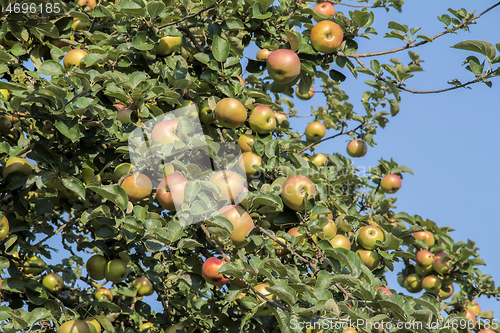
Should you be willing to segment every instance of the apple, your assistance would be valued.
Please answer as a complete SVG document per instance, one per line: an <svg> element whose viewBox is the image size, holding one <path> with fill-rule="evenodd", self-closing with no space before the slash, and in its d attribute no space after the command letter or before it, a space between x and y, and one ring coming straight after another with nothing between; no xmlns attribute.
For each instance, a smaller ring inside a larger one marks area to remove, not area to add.
<svg viewBox="0 0 500 333"><path fill-rule="evenodd" d="M429 231L421 231L413 233L413 237L416 239L418 239L423 241L429 246L427 247L431 247L434 245L435 241L433 234Z"/></svg>
<svg viewBox="0 0 500 333"><path fill-rule="evenodd" d="M73 21L71 28L75 31L78 31L87 30L90 25L91 24L89 20L81 19L74 18ZM67 44L63 44L60 46L56 45L56 46L61 47Z"/></svg>
<svg viewBox="0 0 500 333"><path fill-rule="evenodd" d="M467 303L466 308L466 310L468 310L472 311L475 315L479 315L481 312L481 307L478 303L478 302L474 300L472 301Z"/></svg>
<svg viewBox="0 0 500 333"><path fill-rule="evenodd" d="M358 332L355 328L351 327L346 328L343 332L344 333L358 333Z"/></svg>
<svg viewBox="0 0 500 333"><path fill-rule="evenodd" d="M116 115L115 119L121 123L123 124L132 123L131 116L133 112L133 111L125 106L120 104L114 104L113 106L117 108L118 112Z"/></svg>
<svg viewBox="0 0 500 333"><path fill-rule="evenodd" d="M29 274L35 276L41 274L46 268L46 263L41 258L34 256L29 258L28 258L23 265L25 274Z"/></svg>
<svg viewBox="0 0 500 333"><path fill-rule="evenodd" d="M106 279L114 283L118 283L122 281L127 277L128 273L127 265L126 264L123 260L119 259L113 259L107 263L105 271L105 275Z"/></svg>
<svg viewBox="0 0 500 333"><path fill-rule="evenodd" d="M348 250L351 250L351 243L347 237L343 235L338 234L331 239L330 240L330 244L331 244L333 248L344 248Z"/></svg>
<svg viewBox="0 0 500 333"><path fill-rule="evenodd" d="M210 124L214 122L215 120L215 115L214 111L210 108L208 101L209 100L204 100L200 105L199 117L201 122L204 124Z"/></svg>
<svg viewBox="0 0 500 333"><path fill-rule="evenodd" d="M228 128L232 128L232 129L241 127L245 123L247 119L247 112L245 106L241 102L236 99L232 98L226 98L219 101L216 105L215 112L217 119L222 126Z"/></svg>
<svg viewBox="0 0 500 333"><path fill-rule="evenodd" d="M237 143L243 153L248 152L254 151L253 146L255 139L255 135L251 134L243 134L238 138ZM248 145L251 144L252 144L252 146Z"/></svg>
<svg viewBox="0 0 500 333"><path fill-rule="evenodd" d="M311 158L311 162L317 166L318 167L320 167L328 161L328 159L325 155L321 153L317 153Z"/></svg>
<svg viewBox="0 0 500 333"><path fill-rule="evenodd" d="M356 139L348 143L346 150L348 154L352 157L362 157L366 155L368 147L367 143L361 140Z"/></svg>
<svg viewBox="0 0 500 333"><path fill-rule="evenodd" d="M299 87L296 87L295 91L296 95L296 97L300 99L301 100L309 100L314 96L315 92L315 89L312 85L309 90L306 94L301 94L299 91Z"/></svg>
<svg viewBox="0 0 500 333"><path fill-rule="evenodd" d="M10 229L9 222L5 215L0 214L1 215L0 224L0 242L6 239Z"/></svg>
<svg viewBox="0 0 500 333"><path fill-rule="evenodd" d="M232 241L236 248L240 248L247 244L246 237L255 226L251 216L241 207L232 205L228 205L220 209L219 213L223 214L226 216L233 226L233 230L231 235L228 236Z"/></svg>
<svg viewBox="0 0 500 333"><path fill-rule="evenodd" d="M310 36L311 44L316 51L327 54L333 53L339 49L342 43L343 39L343 31L339 25L331 21L326 20L318 23L314 26L311 30Z"/></svg>
<svg viewBox="0 0 500 333"><path fill-rule="evenodd" d="M445 300L449 298L453 295L454 291L454 289L453 285L450 285L446 286L442 286L438 294L441 300Z"/></svg>
<svg viewBox="0 0 500 333"><path fill-rule="evenodd" d="M380 256L377 252L368 250L362 250L360 249L356 251L365 265L366 266L372 271L378 267L380 260Z"/></svg>
<svg viewBox="0 0 500 333"><path fill-rule="evenodd" d="M216 272L220 269L220 267L227 262L219 259L215 257L210 257L203 263L202 268L202 275L206 282L215 286L223 286L231 280L225 277L221 274Z"/></svg>
<svg viewBox="0 0 500 333"><path fill-rule="evenodd" d="M473 311L469 310L465 310L458 315L461 317L463 317L467 319L467 320L471 320L475 322L476 320L476 315Z"/></svg>
<svg viewBox="0 0 500 333"><path fill-rule="evenodd" d="M162 37L158 42L158 43L154 48L157 55L162 56L166 56L172 53L178 49L182 44L182 36L165 36L167 37Z"/></svg>
<svg viewBox="0 0 500 333"><path fill-rule="evenodd" d="M291 50L287 49L279 49L270 53L267 58L267 68L269 76L278 84L287 84L293 81L299 74L301 70L301 65L300 60L296 53Z"/></svg>
<svg viewBox="0 0 500 333"><path fill-rule="evenodd" d="M81 62L83 58L87 56L87 52L81 49L73 49L67 53L63 59L63 65L66 71L68 71L71 67L76 66L82 69L85 69L85 65Z"/></svg>
<svg viewBox="0 0 500 333"><path fill-rule="evenodd" d="M173 173L166 176L160 183L157 188L156 193L156 197L161 206L165 209L171 211L176 211L176 208L180 208L184 202L185 194L185 187L189 180L182 175L178 173Z"/></svg>
<svg viewBox="0 0 500 333"><path fill-rule="evenodd" d="M246 152L241 155L239 159L239 163L240 169L244 170L248 178L254 175L255 175L257 171L253 166L260 166L262 165L262 161L261 157L252 152Z"/></svg>
<svg viewBox="0 0 500 333"><path fill-rule="evenodd" d="M140 277L135 279L132 285L135 290L136 290L137 296L148 296L152 295L154 290L152 284L148 278L144 277Z"/></svg>
<svg viewBox="0 0 500 333"><path fill-rule="evenodd" d="M86 11L86 12L90 11L96 7L96 0L77 0L78 5L83 6L85 6L84 11Z"/></svg>
<svg viewBox="0 0 500 333"><path fill-rule="evenodd" d="M95 297L98 299L105 299L111 302L112 302L113 298L113 296L110 290L106 288L99 288L95 293Z"/></svg>
<svg viewBox="0 0 500 333"><path fill-rule="evenodd" d="M335 223L331 218L325 217L319 217L319 224L324 225L323 229L320 233L319 231L318 237L321 239L332 239L337 233L337 227Z"/></svg>
<svg viewBox="0 0 500 333"><path fill-rule="evenodd" d="M306 196L315 196L316 192L316 188L314 183L307 177L302 175L297 175L291 177L287 179L283 185L282 190L281 196L283 201L285 205L292 209L297 211L305 209L305 202Z"/></svg>
<svg viewBox="0 0 500 333"><path fill-rule="evenodd" d="M433 270L433 266L432 264L425 266L423 266L419 264L418 263L415 267L415 272L421 276L425 276Z"/></svg>
<svg viewBox="0 0 500 333"><path fill-rule="evenodd" d="M442 284L440 279L437 276L433 275L429 275L425 277L424 277L422 281L422 287L428 292L434 294L438 293L441 289Z"/></svg>
<svg viewBox="0 0 500 333"><path fill-rule="evenodd" d="M271 51L265 48L264 49L260 49L257 53L256 56L258 60L267 60L269 55L271 52Z"/></svg>
<svg viewBox="0 0 500 333"><path fill-rule="evenodd" d="M173 143L180 140L176 133L177 128L179 121L174 119L169 119L171 120L166 120L162 121L156 125L153 129L151 133L151 138L153 142L158 143L158 142L164 144L164 145Z"/></svg>
<svg viewBox="0 0 500 333"><path fill-rule="evenodd" d="M232 202L239 196L243 189L243 182L239 174L235 172L228 170L222 170L213 174L209 180L212 183L218 187L221 191L221 196L214 194L217 200L228 200Z"/></svg>
<svg viewBox="0 0 500 333"><path fill-rule="evenodd" d="M421 277L418 274L414 273L407 276L404 281L404 287L411 293L417 293L421 291L422 289L422 281Z"/></svg>
<svg viewBox="0 0 500 333"><path fill-rule="evenodd" d="M357 237L357 241L359 245L368 250L373 250L379 246L375 244L377 240L383 242L385 238L383 231L379 227L371 225L369 225L360 229Z"/></svg>
<svg viewBox="0 0 500 333"><path fill-rule="evenodd" d="M380 182L380 186L383 192L386 193L391 194L395 193L401 188L402 184L401 179L398 175L394 174L391 174L384 176L382 180Z"/></svg>
<svg viewBox="0 0 500 333"><path fill-rule="evenodd" d="M388 289L385 287L379 286L375 288L375 290L379 290L387 295L392 295L392 292Z"/></svg>
<svg viewBox="0 0 500 333"><path fill-rule="evenodd" d="M269 292L266 288L271 286L267 283L263 283L255 286L254 287L255 290L264 296L264 299L263 297L258 295L251 290L251 293L256 296L256 297L259 302L259 303L266 302L260 306L256 313L257 315L262 316L268 316L272 314L272 311L269 305L265 304L267 303L266 299L271 300L276 300L276 295L273 294Z"/></svg>
<svg viewBox="0 0 500 333"><path fill-rule="evenodd" d="M417 252L416 257L416 262L422 266L426 267L427 266L431 265L432 266L434 260L434 256L430 251L426 250L421 250Z"/></svg>
<svg viewBox="0 0 500 333"><path fill-rule="evenodd" d="M239 196L238 198L239 204L245 208L245 209L248 208L248 200L247 198L249 190L245 187L243 187L242 191Z"/></svg>
<svg viewBox="0 0 500 333"><path fill-rule="evenodd" d="M152 185L151 181L148 176L140 173L135 173L126 177L120 185L124 189L128 196L130 202L134 203L140 201L144 199L150 195L152 191Z"/></svg>
<svg viewBox="0 0 500 333"><path fill-rule="evenodd" d="M335 15L336 12L334 7L333 4L332 4L328 2L323 2L318 4L313 8L313 12L317 13L322 14L328 17L328 19L332 19Z"/></svg>
<svg viewBox="0 0 500 333"><path fill-rule="evenodd" d="M481 330L477 333L497 333L497 332L491 329L484 329L482 330Z"/></svg>
<svg viewBox="0 0 500 333"><path fill-rule="evenodd" d="M6 89L0 89L0 98L1 98L6 101L10 100L9 99L10 94L8 90Z"/></svg>
<svg viewBox="0 0 500 333"><path fill-rule="evenodd" d="M12 126L12 123L7 116L1 115L0 116L0 132L6 132L10 130Z"/></svg>
<svg viewBox="0 0 500 333"><path fill-rule="evenodd" d="M442 252L438 253L434 256L433 267L436 272L442 275L447 274L451 269L452 264L450 256L446 253L445 252Z"/></svg>
<svg viewBox="0 0 500 333"><path fill-rule="evenodd" d="M316 121L311 123L306 127L305 131L305 135L308 141L316 141L320 140L325 136L326 132L326 127L321 123Z"/></svg>
<svg viewBox="0 0 500 333"><path fill-rule="evenodd" d="M45 287L50 293L56 293L60 291L64 286L64 281L62 277L57 273L50 273L43 278L42 283Z"/></svg>
<svg viewBox="0 0 500 333"><path fill-rule="evenodd" d="M281 257L286 255L289 253L288 249L287 249L283 247L279 244L276 241L272 240L272 245L275 251L276 255L276 256ZM276 237L277 240L286 245L286 241L284 238L280 237Z"/></svg>
<svg viewBox="0 0 500 333"><path fill-rule="evenodd" d="M302 244L301 245L305 243L308 235L300 233L299 229L298 227L294 227L290 229L287 232L289 235L294 237L297 238L298 242L298 244Z"/></svg>
<svg viewBox="0 0 500 333"><path fill-rule="evenodd" d="M176 324L171 326L164 332L167 333L187 333L186 329L185 331L185 326L182 324Z"/></svg>
<svg viewBox="0 0 500 333"><path fill-rule="evenodd" d="M148 330L150 328L154 326L154 324L150 322L145 322L140 325L139 330L140 331Z"/></svg>
<svg viewBox="0 0 500 333"><path fill-rule="evenodd" d="M32 169L31 165L26 159L17 157L11 157L11 158L7 160L7 161L3 167L3 178L7 178L7 177L10 173L18 171L27 176L31 174Z"/></svg>
<svg viewBox="0 0 500 333"><path fill-rule="evenodd" d="M253 131L263 135L271 133L275 129L276 125L276 120L273 111L267 106L263 105L259 105L254 108L248 120L249 124Z"/></svg>
<svg viewBox="0 0 500 333"><path fill-rule="evenodd" d="M90 317L83 320L87 323L91 332L92 333L101 333L102 327L101 329L101 325L98 320L94 317Z"/></svg>
<svg viewBox="0 0 500 333"><path fill-rule="evenodd" d="M120 163L114 170L113 177L115 181L119 181L123 176L130 174L134 171L135 167L129 163Z"/></svg>
<svg viewBox="0 0 500 333"><path fill-rule="evenodd" d="M287 115L283 113L278 112L274 112L274 115L276 119L277 125L279 127L281 127L283 123L283 122L287 120Z"/></svg>
<svg viewBox="0 0 500 333"><path fill-rule="evenodd" d="M88 325L85 321L81 320L69 320L64 323L58 328L57 333L91 333L91 331Z"/></svg>
<svg viewBox="0 0 500 333"><path fill-rule="evenodd" d="M246 84L245 85L245 81L241 76L237 75L239 76L236 76L241 86L245 86Z"/></svg>

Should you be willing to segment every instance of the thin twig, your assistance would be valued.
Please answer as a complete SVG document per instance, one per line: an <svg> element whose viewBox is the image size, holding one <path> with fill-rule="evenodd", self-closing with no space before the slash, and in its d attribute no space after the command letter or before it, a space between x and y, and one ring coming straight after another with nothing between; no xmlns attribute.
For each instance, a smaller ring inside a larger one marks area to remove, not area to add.
<svg viewBox="0 0 500 333"><path fill-rule="evenodd" d="M335 5L342 5L351 7L362 8L385 8L381 6L379 7L374 7L371 5L359 5L349 4L341 2L333 1L327 1Z"/></svg>
<svg viewBox="0 0 500 333"><path fill-rule="evenodd" d="M191 14L184 17L178 20L167 23L159 26L159 27L157 28L162 29L168 26L175 25L188 19L199 15L213 8L215 8L215 6L220 4L220 2L216 2L216 3L205 8L196 13Z"/></svg>
<svg viewBox="0 0 500 333"><path fill-rule="evenodd" d="M329 137L316 141L305 147L296 154L300 154L314 146L322 142L335 138L339 136L344 135L350 132L352 131L343 131L345 130L343 128L341 132ZM360 124L360 125L356 127L353 131L355 131L363 126L365 124Z"/></svg>

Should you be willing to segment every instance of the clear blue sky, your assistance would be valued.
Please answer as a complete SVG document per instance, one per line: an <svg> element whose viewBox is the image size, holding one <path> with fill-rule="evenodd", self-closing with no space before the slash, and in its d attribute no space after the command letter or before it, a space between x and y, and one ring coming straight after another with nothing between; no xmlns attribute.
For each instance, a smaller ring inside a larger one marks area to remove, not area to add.
<svg viewBox="0 0 500 333"><path fill-rule="evenodd" d="M483 273L492 275L500 284L500 266L498 262L498 239L500 219L495 211L500 197L496 191L500 186L500 174L495 171L500 164L500 149L497 143L497 127L500 122L500 112L495 97L499 94L500 78L493 79L493 89L483 84L471 85L472 90L460 89L438 94L416 95L403 92L400 113L389 122L385 129L380 129L374 139L378 145L370 149L365 157L352 160L358 168L367 170L377 165L380 158L388 160L392 157L398 163L412 168L415 175L406 175L403 181L403 187L397 194L397 210L419 215L434 221L440 226L449 226L457 230L451 234L455 241L471 239L477 242L481 257L486 260L487 266L480 267ZM500 20L500 6L477 20L478 24L471 26L470 32L459 31L457 35L449 34L421 47L412 50L420 55L425 72L416 73L415 77L407 81L407 88L418 90L434 90L448 87L447 81L458 78L462 83L474 79L473 74L463 69L462 62L471 52L453 49L449 47L465 39L485 40L493 44L499 42ZM359 52L375 52L403 46L400 40L383 38L390 20L413 27L421 27L419 34L432 36L442 31L444 24L436 18L447 12L447 8L474 10L478 13L492 5L495 1L435 1L423 0L404 3L402 14L394 10L386 13L384 9L376 9L374 26L380 34L369 40L358 38ZM370 89L363 82L371 78L361 73L357 81L347 70L341 70L348 78L340 87L346 91L358 112L363 112L359 101L363 92ZM322 144L317 150L326 154L338 152L344 154L348 136L342 136ZM309 114L312 106L326 106L326 98L321 94L316 94L311 101L296 100L296 108L301 115ZM481 298L479 302L483 310L493 310L498 319L500 304L496 300ZM406 65L410 60L406 51L378 58L381 63L394 56ZM396 273L403 266L396 266L395 272L389 274L389 288L408 293L396 283ZM254 58L258 49L253 43L245 49L245 57ZM302 132L309 121L291 121L292 127ZM153 296L144 299L152 304L154 310L161 311ZM346 13L354 8L337 5L336 10ZM326 136L336 134L334 130L329 130ZM316 90L321 90L319 81L315 84ZM243 69L246 65L245 58L242 62Z"/></svg>

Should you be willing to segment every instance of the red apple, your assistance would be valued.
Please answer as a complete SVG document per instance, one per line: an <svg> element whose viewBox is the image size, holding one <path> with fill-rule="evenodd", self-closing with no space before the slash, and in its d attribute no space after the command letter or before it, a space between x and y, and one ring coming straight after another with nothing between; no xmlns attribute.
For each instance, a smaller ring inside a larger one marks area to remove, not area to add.
<svg viewBox="0 0 500 333"><path fill-rule="evenodd" d="M95 297L98 299L106 299L111 302L112 302L113 298L113 296L110 290L106 288L99 288L95 293Z"/></svg>
<svg viewBox="0 0 500 333"><path fill-rule="evenodd" d="M417 252L416 257L416 262L422 266L426 267L427 266L431 265L432 266L434 260L434 256L430 251L426 250L421 250Z"/></svg>
<svg viewBox="0 0 500 333"><path fill-rule="evenodd" d="M224 214L228 219L232 223L233 227L232 235L228 235L237 249L247 244L246 237L255 226L251 216L241 207L232 205L228 205L220 209L218 213Z"/></svg>
<svg viewBox="0 0 500 333"><path fill-rule="evenodd" d="M357 240L359 245L368 250L373 250L379 246L375 244L377 240L383 242L385 238L383 231L376 226L371 225L361 228L358 233Z"/></svg>
<svg viewBox="0 0 500 333"><path fill-rule="evenodd" d="M292 209L297 211L305 209L305 201L306 195L315 196L316 192L315 184L307 177L302 175L297 175L291 177L287 179L283 185L281 196L285 205Z"/></svg>
<svg viewBox="0 0 500 333"><path fill-rule="evenodd" d="M215 195L217 200L228 200L232 202L239 196L244 187L243 182L239 174L229 170L221 170L212 175L209 181L218 187L221 191L221 196Z"/></svg>
<svg viewBox="0 0 500 333"><path fill-rule="evenodd" d="M364 141L356 139L348 143L346 150L348 154L352 157L361 157L365 156L367 152L368 146Z"/></svg>
<svg viewBox="0 0 500 333"><path fill-rule="evenodd" d="M213 285L217 286L221 286L229 282L230 279L224 278L222 274L217 273L221 266L227 262L214 257L210 257L203 263L202 268L202 275L206 282Z"/></svg>
<svg viewBox="0 0 500 333"><path fill-rule="evenodd" d="M430 247L432 247L434 245L435 241L433 234L429 231L418 231L420 232L415 232L413 235L414 238L417 239L424 241Z"/></svg>
<svg viewBox="0 0 500 333"><path fill-rule="evenodd" d="M215 112L217 119L221 125L227 128L239 128L246 122L247 118L247 112L245 106L239 101L233 98L226 98L219 101L216 106Z"/></svg>
<svg viewBox="0 0 500 333"><path fill-rule="evenodd" d="M165 209L171 211L176 211L176 208L180 208L184 202L185 188L189 180L182 175L178 173L173 173L168 175L161 181L157 188L156 193L156 197L161 206Z"/></svg>
<svg viewBox="0 0 500 333"><path fill-rule="evenodd" d="M262 135L271 133L275 129L276 125L276 120L273 111L267 106L263 105L259 105L254 108L248 120L249 124L253 131L257 132L257 133Z"/></svg>
<svg viewBox="0 0 500 333"><path fill-rule="evenodd" d="M321 123L316 121L311 123L306 127L305 131L305 135L308 141L316 141L320 140L325 136L326 132L326 127Z"/></svg>
<svg viewBox="0 0 500 333"><path fill-rule="evenodd" d="M322 14L328 17L328 19L332 19L335 15L336 12L334 7L333 4L332 4L328 2L318 3L313 9L313 12Z"/></svg>
<svg viewBox="0 0 500 333"><path fill-rule="evenodd" d="M390 194L396 193L401 187L402 185L401 179L398 175L392 174L383 177L383 178L380 182L380 186L383 192Z"/></svg>
<svg viewBox="0 0 500 333"><path fill-rule="evenodd" d="M279 49L272 52L268 55L267 62L267 69L270 77L277 83L282 84L286 84L292 82L299 74L301 69L301 65L300 60L296 53L291 50L287 49Z"/></svg>
<svg viewBox="0 0 500 333"><path fill-rule="evenodd" d="M294 227L290 229L287 232L289 235L294 237L298 239L298 244L303 244L306 242L307 236L306 234L301 234L298 227Z"/></svg>
<svg viewBox="0 0 500 333"><path fill-rule="evenodd" d="M468 310L472 311L475 315L479 315L481 312L481 307L478 303L478 302L474 300L472 301L467 303L466 308L466 310Z"/></svg>
<svg viewBox="0 0 500 333"><path fill-rule="evenodd" d="M316 51L328 54L332 53L340 48L343 40L343 32L340 26L334 22L325 20L318 23L312 28L310 36L311 43L313 47Z"/></svg>
<svg viewBox="0 0 500 333"><path fill-rule="evenodd" d="M386 287L378 286L380 287L376 287L375 290L379 290L387 295L392 295L392 292L388 289Z"/></svg>
<svg viewBox="0 0 500 333"><path fill-rule="evenodd" d="M299 91L299 87L296 87L295 91L296 95L296 97L300 99L301 100L309 100L314 96L315 92L315 89L312 85L309 90L306 94L301 94Z"/></svg>
<svg viewBox="0 0 500 333"><path fill-rule="evenodd" d="M152 191L152 184L150 179L146 175L139 173L135 173L125 178L120 185L125 191L127 194L130 202L134 203L140 201L144 199L150 195Z"/></svg>
<svg viewBox="0 0 500 333"><path fill-rule="evenodd" d="M171 119L169 120L165 120L157 124L153 129L151 134L151 138L153 142L158 142L164 144L171 144L175 142L180 140L176 134L177 127L179 122L178 120Z"/></svg>
<svg viewBox="0 0 500 333"><path fill-rule="evenodd" d="M96 0L78 0L77 3L81 6L85 6L84 11L88 12L89 11L90 11L96 7Z"/></svg>

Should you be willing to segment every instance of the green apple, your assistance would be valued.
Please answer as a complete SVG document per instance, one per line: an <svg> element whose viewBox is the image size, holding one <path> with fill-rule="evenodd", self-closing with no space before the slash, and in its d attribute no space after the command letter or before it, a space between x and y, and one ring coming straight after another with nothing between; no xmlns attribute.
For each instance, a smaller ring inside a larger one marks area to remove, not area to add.
<svg viewBox="0 0 500 333"><path fill-rule="evenodd" d="M182 44L182 36L167 36L161 38L158 43L155 47L155 53L161 56L166 56L172 53L179 48Z"/></svg>
<svg viewBox="0 0 500 333"><path fill-rule="evenodd" d="M312 86L311 86L306 94L301 94L299 91L299 87L296 87L295 91L296 97L300 99L301 100L309 100L314 96L315 92L315 88Z"/></svg>
<svg viewBox="0 0 500 333"><path fill-rule="evenodd" d="M360 229L358 233L357 240L358 244L364 248L368 250L373 250L377 248L376 241L383 242L385 238L384 234L382 230L376 226L369 225Z"/></svg>
<svg viewBox="0 0 500 333"><path fill-rule="evenodd" d="M256 166L260 166L262 165L262 161L261 157L252 152L244 152L240 157L238 162L241 170L245 171L245 172L248 178L256 174L257 170L253 167Z"/></svg>
<svg viewBox="0 0 500 333"><path fill-rule="evenodd" d="M450 285L446 286L442 286L442 287L438 293L439 296L441 300L445 300L449 298L453 295L454 291L454 289L453 285Z"/></svg>
<svg viewBox="0 0 500 333"><path fill-rule="evenodd" d="M282 190L281 196L285 205L292 209L297 211L301 211L305 209L305 202L306 196L316 196L316 189L315 185L308 177L301 175L296 175L287 179L283 185Z"/></svg>
<svg viewBox="0 0 500 333"><path fill-rule="evenodd" d="M428 292L434 294L438 293L441 289L442 284L440 279L437 276L433 275L429 275L425 277L424 277L422 281L422 287Z"/></svg>
<svg viewBox="0 0 500 333"><path fill-rule="evenodd" d="M301 68L301 63L299 58L297 54L291 50L287 49L279 49L270 53L267 58L267 70L269 75L276 83L281 84L287 84L291 82L300 74Z"/></svg>
<svg viewBox="0 0 500 333"><path fill-rule="evenodd" d="M305 135L308 141L316 141L320 140L325 136L326 132L326 127L321 123L316 121L311 123L306 127L305 131Z"/></svg>
<svg viewBox="0 0 500 333"><path fill-rule="evenodd" d="M243 134L238 138L237 143L243 153L248 152L254 151L253 146L255 139L255 135L251 134ZM251 144L252 146L248 145Z"/></svg>
<svg viewBox="0 0 500 333"><path fill-rule="evenodd" d="M351 243L347 237L343 235L338 234L331 239L330 240L330 244L331 244L333 248L344 248L348 250L351 250Z"/></svg>
<svg viewBox="0 0 500 333"><path fill-rule="evenodd" d="M415 267L415 272L421 276L425 276L433 270L433 266L432 264L425 266L419 265L421 264L416 264Z"/></svg>
<svg viewBox="0 0 500 333"><path fill-rule="evenodd" d="M401 187L402 185L401 179L398 175L394 174L390 174L385 176L384 176L382 180L380 182L380 186L383 192L390 194L396 193Z"/></svg>
<svg viewBox="0 0 500 333"><path fill-rule="evenodd" d="M41 274L46 268L46 264L43 259L42 259L38 257L34 256L27 259L24 264L24 273L26 274L35 276Z"/></svg>
<svg viewBox="0 0 500 333"><path fill-rule="evenodd" d="M375 288L375 290L379 290L387 295L392 295L392 292L388 289L385 287L379 286Z"/></svg>
<svg viewBox="0 0 500 333"><path fill-rule="evenodd" d="M119 181L123 176L133 173L135 167L129 163L120 163L114 170L113 177L115 181Z"/></svg>
<svg viewBox="0 0 500 333"><path fill-rule="evenodd" d="M64 323L58 328L57 333L91 333L89 326L85 321L81 320L69 320Z"/></svg>
<svg viewBox="0 0 500 333"><path fill-rule="evenodd" d="M85 69L85 65L82 61L82 59L86 57L88 54L87 52L81 49L73 49L67 53L63 59L63 65L66 71L68 71L71 67L75 66L81 68L81 69Z"/></svg>
<svg viewBox="0 0 500 333"><path fill-rule="evenodd" d="M95 297L98 299L105 299L111 302L112 302L113 298L113 296L110 290L106 288L99 288L95 293Z"/></svg>
<svg viewBox="0 0 500 333"><path fill-rule="evenodd" d="M320 225L323 225L323 229L320 233L319 231L318 237L321 239L332 239L337 233L337 227L334 221L331 219L327 217L319 217L319 221Z"/></svg>
<svg viewBox="0 0 500 333"><path fill-rule="evenodd" d="M274 115L276 119L277 125L278 127L282 127L284 125L283 122L286 121L287 121L287 115L283 113L278 112L274 112Z"/></svg>
<svg viewBox="0 0 500 333"><path fill-rule="evenodd" d="M328 159L325 155L321 153L317 153L311 158L311 162L317 166L318 167L320 167L325 164L328 160Z"/></svg>
<svg viewBox="0 0 500 333"><path fill-rule="evenodd" d="M276 300L276 295L273 294L266 289L266 288L271 286L267 283L263 283L255 286L254 289L259 293L265 297L263 298L262 296L258 295L252 291L251 290L251 294L255 295L259 303L263 303L262 304L257 311L256 314L260 316L268 316L272 314L272 311L270 307L267 303L266 299L272 300Z"/></svg>
<svg viewBox="0 0 500 333"><path fill-rule="evenodd" d="M300 233L299 229L298 227L294 227L290 229L287 232L289 235L294 237L297 238L298 242L298 244L305 244L305 243L307 239L307 235L305 234Z"/></svg>
<svg viewBox="0 0 500 333"><path fill-rule="evenodd" d="M451 269L452 264L450 256L448 254L444 252L439 252L441 253L438 253L434 256L433 265L434 270L438 273L442 275L449 273Z"/></svg>
<svg viewBox="0 0 500 333"><path fill-rule="evenodd" d="M331 21L326 20L318 23L311 29L310 38L311 43L314 49L319 52L327 54L333 53L339 49L342 43L343 39L343 31L339 25Z"/></svg>
<svg viewBox="0 0 500 333"><path fill-rule="evenodd" d="M132 117L133 112L132 110L123 105L119 104L114 104L113 106L117 108L118 112L116 115L115 119L121 123L123 124L127 124L132 122L131 115Z"/></svg>
<svg viewBox="0 0 500 333"><path fill-rule="evenodd" d="M179 121L174 119L169 119L171 120L166 120L162 121L156 125L153 129L151 133L151 138L153 142L157 143L161 143L164 145L173 143L180 140L176 134L177 128Z"/></svg>
<svg viewBox="0 0 500 333"><path fill-rule="evenodd" d="M271 51L265 48L264 49L260 49L257 53L256 56L258 60L267 60L269 55L271 52Z"/></svg>
<svg viewBox="0 0 500 333"><path fill-rule="evenodd" d="M248 120L251 128L256 132L263 135L271 133L275 129L276 125L276 120L273 111L267 106L263 105L259 105L254 108Z"/></svg>
<svg viewBox="0 0 500 333"><path fill-rule="evenodd" d="M1 217L0 222L0 242L7 238L7 234L8 236L10 225L9 227L9 222L5 215L0 214Z"/></svg>
<svg viewBox="0 0 500 333"><path fill-rule="evenodd" d="M421 277L418 274L414 273L407 276L404 281L404 287L411 293L416 293L420 292L423 288L422 285L422 281Z"/></svg>
<svg viewBox="0 0 500 333"><path fill-rule="evenodd" d="M120 259L113 259L107 263L105 271L105 275L106 279L114 283L118 283L122 281L127 277L128 273L128 269L126 263Z"/></svg>
<svg viewBox="0 0 500 333"><path fill-rule="evenodd" d="M362 157L366 155L368 147L367 143L361 140L356 139L348 143L346 150L348 154L352 157Z"/></svg>
<svg viewBox="0 0 500 333"><path fill-rule="evenodd" d="M84 320L88 325L90 329L91 333L101 333L102 327L101 329L101 325L98 320L94 317L90 317L85 319Z"/></svg>
<svg viewBox="0 0 500 333"><path fill-rule="evenodd" d="M241 102L236 99L232 98L226 98L219 101L216 105L215 112L217 119L222 126L228 128L232 128L232 129L241 127L245 123L247 119L247 112L245 106Z"/></svg>
<svg viewBox="0 0 500 333"><path fill-rule="evenodd" d="M185 331L185 326L182 324L175 324L166 329L165 333L187 333L186 329Z"/></svg>
<svg viewBox="0 0 500 333"><path fill-rule="evenodd" d="M380 260L380 256L377 252L368 250L364 250L358 249L360 250L357 250L358 255L360 256L364 264L372 271L378 267Z"/></svg>
<svg viewBox="0 0 500 333"><path fill-rule="evenodd" d="M139 277L134 280L133 284L133 288L136 290L137 296L149 296L153 294L154 290L153 286L149 279L145 277Z"/></svg>
<svg viewBox="0 0 500 333"><path fill-rule="evenodd" d="M214 111L210 108L208 101L209 100L204 100L200 105L199 117L201 122L205 124L209 124L214 122L215 120L215 115Z"/></svg>
<svg viewBox="0 0 500 333"><path fill-rule="evenodd" d="M283 247L277 242L273 240L272 241L272 245L275 251L276 255L276 256L281 257L286 255L289 253L288 249L287 249ZM286 241L284 238L280 237L276 237L277 240L286 245Z"/></svg>
<svg viewBox="0 0 500 333"><path fill-rule="evenodd" d="M86 266L87 272L90 277L95 280L103 280L105 277L105 271L107 263L107 261L105 257L101 255L97 254L90 257L87 261Z"/></svg>
<svg viewBox="0 0 500 333"><path fill-rule="evenodd" d="M45 287L50 293L56 293L60 291L64 286L64 281L62 277L57 273L50 273L43 278L42 283Z"/></svg>
<svg viewBox="0 0 500 333"><path fill-rule="evenodd" d="M3 167L3 178L7 178L7 177L10 173L18 171L27 176L31 174L32 169L31 165L26 159L17 157L11 157L11 158L7 160L7 161Z"/></svg>

